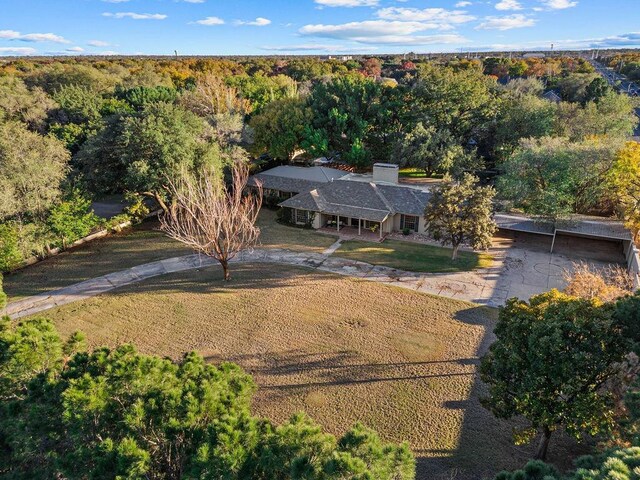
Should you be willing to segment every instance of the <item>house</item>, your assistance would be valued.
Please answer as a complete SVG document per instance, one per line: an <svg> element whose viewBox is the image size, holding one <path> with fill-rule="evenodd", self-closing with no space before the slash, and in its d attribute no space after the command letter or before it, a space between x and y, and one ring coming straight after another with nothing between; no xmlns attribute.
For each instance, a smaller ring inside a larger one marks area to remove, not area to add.
<svg viewBox="0 0 640 480"><path fill-rule="evenodd" d="M413 232L424 233L426 225L423 214L430 195L426 189L414 186L398 184L398 165L378 163L373 166L373 175L346 174L327 182L322 182L283 201L278 205L290 211L291 222L302 225L310 225L314 228L332 227L339 231L342 227L351 227L360 234L366 229L379 233L380 237L393 231L401 231L406 229ZM273 175L268 170L266 176Z"/></svg>
<svg viewBox="0 0 640 480"><path fill-rule="evenodd" d="M558 103L560 103L562 100L561 96L554 90L549 90L542 95L542 99L543 98L551 102Z"/></svg>
<svg viewBox="0 0 640 480"><path fill-rule="evenodd" d="M302 192L307 192L321 185L340 178L348 174L346 172L335 169L320 166L310 167L289 166L279 166L257 174L253 176L249 179L249 186L255 186L259 183L262 185L264 196L274 196L280 199L285 199Z"/></svg>

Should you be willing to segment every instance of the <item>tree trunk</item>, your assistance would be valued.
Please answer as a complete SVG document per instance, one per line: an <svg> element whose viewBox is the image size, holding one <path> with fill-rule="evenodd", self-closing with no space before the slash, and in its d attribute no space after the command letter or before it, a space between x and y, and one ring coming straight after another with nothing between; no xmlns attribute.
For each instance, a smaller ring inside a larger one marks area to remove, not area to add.
<svg viewBox="0 0 640 480"><path fill-rule="evenodd" d="M453 246L452 259L454 262L457 258L458 252L460 245L458 244L454 245Z"/></svg>
<svg viewBox="0 0 640 480"><path fill-rule="evenodd" d="M230 272L227 260L218 260L221 265L223 270L224 280L225 281L230 281L231 277L230 276Z"/></svg>
<svg viewBox="0 0 640 480"><path fill-rule="evenodd" d="M536 460L540 460L545 461L546 459L549 444L552 432L548 427L543 427L542 434L535 457Z"/></svg>

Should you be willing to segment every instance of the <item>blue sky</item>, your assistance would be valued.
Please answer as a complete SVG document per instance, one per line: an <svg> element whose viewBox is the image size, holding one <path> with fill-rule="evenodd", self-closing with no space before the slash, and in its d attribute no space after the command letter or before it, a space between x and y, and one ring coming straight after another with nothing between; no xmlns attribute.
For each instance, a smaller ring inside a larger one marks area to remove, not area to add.
<svg viewBox="0 0 640 480"><path fill-rule="evenodd" d="M437 52L443 51L548 49L553 42L558 49L640 47L640 0L277 0L0 0L0 55L119 54L171 55L176 49L179 54L216 55L293 53L306 54Z"/></svg>

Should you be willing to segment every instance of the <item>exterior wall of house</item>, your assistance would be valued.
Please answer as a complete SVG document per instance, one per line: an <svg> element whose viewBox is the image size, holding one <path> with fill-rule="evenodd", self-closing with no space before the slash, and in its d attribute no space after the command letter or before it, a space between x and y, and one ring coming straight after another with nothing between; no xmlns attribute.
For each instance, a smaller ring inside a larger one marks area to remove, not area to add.
<svg viewBox="0 0 640 480"><path fill-rule="evenodd" d="M314 229L318 229L322 227L324 224L325 220L324 215L318 212L317 212L314 217L312 225Z"/></svg>
<svg viewBox="0 0 640 480"><path fill-rule="evenodd" d="M419 226L418 233L422 234L426 233L427 229L427 223L424 217L420 215L419 220Z"/></svg>
<svg viewBox="0 0 640 480"><path fill-rule="evenodd" d="M396 214L393 218L393 231L402 231L401 225L402 221L401 223L402 214ZM417 232L422 234L426 232L426 222L423 216L418 216L418 227Z"/></svg>
<svg viewBox="0 0 640 480"><path fill-rule="evenodd" d="M397 214L384 221L382 227L382 232L386 234L392 232L401 230L401 214ZM328 221L332 216L320 213L321 212L310 212L314 217L312 225L315 230L326 226ZM418 217L418 233L425 233L426 229L426 224L425 219L421 216ZM351 223L351 218L347 217L340 217L341 224L357 228L357 221L353 226ZM365 229L365 222L363 219L362 224L362 229Z"/></svg>

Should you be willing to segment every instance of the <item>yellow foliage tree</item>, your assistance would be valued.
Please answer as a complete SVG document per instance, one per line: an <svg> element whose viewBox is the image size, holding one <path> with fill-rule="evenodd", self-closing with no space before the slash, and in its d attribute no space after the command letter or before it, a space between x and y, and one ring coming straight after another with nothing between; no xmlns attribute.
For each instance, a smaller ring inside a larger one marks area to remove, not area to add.
<svg viewBox="0 0 640 480"><path fill-rule="evenodd" d="M631 230L634 237L634 240L637 244L640 234L640 143L634 142L627 142L624 147L617 154L613 165L609 173L609 180L618 198L627 227Z"/></svg>

